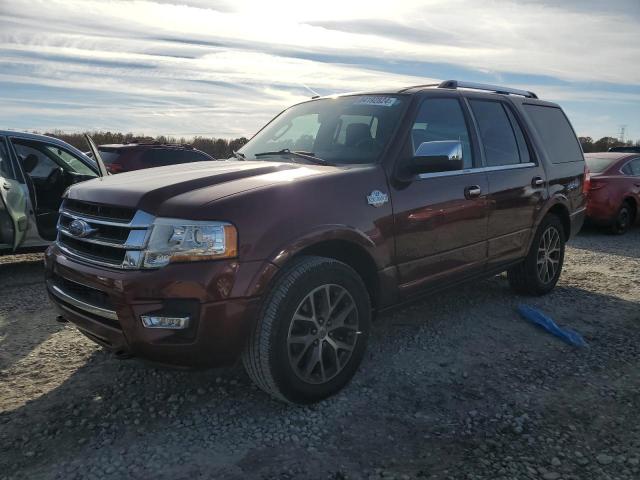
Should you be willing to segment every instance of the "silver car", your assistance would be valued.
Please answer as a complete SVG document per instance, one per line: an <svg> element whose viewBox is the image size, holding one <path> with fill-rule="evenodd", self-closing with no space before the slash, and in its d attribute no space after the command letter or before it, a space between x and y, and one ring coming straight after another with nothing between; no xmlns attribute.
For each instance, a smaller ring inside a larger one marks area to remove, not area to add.
<svg viewBox="0 0 640 480"><path fill-rule="evenodd" d="M62 195L70 185L94 178L100 175L96 162L77 149L67 143L49 136L0 130L0 254L30 250L46 246L56 238L56 227Z"/></svg>

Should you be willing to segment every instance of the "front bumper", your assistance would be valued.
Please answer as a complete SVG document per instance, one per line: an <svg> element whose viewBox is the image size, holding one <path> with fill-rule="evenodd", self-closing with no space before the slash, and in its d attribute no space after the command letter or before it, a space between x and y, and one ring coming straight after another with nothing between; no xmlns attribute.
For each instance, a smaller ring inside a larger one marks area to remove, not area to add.
<svg viewBox="0 0 640 480"><path fill-rule="evenodd" d="M173 264L158 270L140 271L123 271L87 265L72 260L54 245L47 250L45 257L47 290L52 301L63 317L71 322L89 338L118 354L138 356L158 363L188 367L221 366L234 363L241 353L258 314L261 295L277 269L268 262L240 262L232 260L186 264ZM172 316L188 315L191 320L187 329L179 330L144 328L140 316L151 313Z"/></svg>

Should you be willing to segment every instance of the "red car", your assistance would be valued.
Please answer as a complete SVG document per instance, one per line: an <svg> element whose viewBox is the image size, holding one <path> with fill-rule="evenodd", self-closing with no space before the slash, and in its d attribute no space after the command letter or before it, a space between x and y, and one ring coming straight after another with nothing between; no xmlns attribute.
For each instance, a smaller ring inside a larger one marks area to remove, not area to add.
<svg viewBox="0 0 640 480"><path fill-rule="evenodd" d="M588 194L587 216L592 224L609 227L614 234L623 234L639 219L638 210L640 203L640 153L606 152L603 153L591 153L585 154L585 159L590 172L590 182Z"/></svg>
<svg viewBox="0 0 640 480"><path fill-rule="evenodd" d="M164 144L157 142L144 143L118 144L100 145L98 149L108 171L112 174L141 169L177 164L216 160L207 154L186 144Z"/></svg>

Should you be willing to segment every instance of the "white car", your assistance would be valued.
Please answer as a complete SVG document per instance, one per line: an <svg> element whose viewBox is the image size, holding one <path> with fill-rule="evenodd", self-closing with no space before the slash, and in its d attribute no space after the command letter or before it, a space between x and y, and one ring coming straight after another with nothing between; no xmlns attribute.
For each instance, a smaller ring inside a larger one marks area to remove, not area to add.
<svg viewBox="0 0 640 480"><path fill-rule="evenodd" d="M31 250L46 246L56 238L56 228L62 195L70 185L100 176L100 171L96 162L77 149L67 143L49 136L0 130L0 254Z"/></svg>

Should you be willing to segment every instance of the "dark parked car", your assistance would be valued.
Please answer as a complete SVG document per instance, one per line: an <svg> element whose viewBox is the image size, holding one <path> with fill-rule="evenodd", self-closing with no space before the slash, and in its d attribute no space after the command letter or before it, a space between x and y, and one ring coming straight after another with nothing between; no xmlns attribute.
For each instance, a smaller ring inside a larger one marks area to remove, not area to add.
<svg viewBox="0 0 640 480"><path fill-rule="evenodd" d="M63 193L70 185L97 177L98 169L95 162L74 147L60 140L48 136L9 131L0 131L0 254L45 247L57 237L56 226Z"/></svg>
<svg viewBox="0 0 640 480"><path fill-rule="evenodd" d="M623 146L619 147L609 147L608 152L630 153L640 153L640 146Z"/></svg>
<svg viewBox="0 0 640 480"><path fill-rule="evenodd" d="M163 363L187 366L232 364L241 356L248 373L259 387L285 402L310 403L334 394L350 380L364 356L372 315L422 295L507 270L510 284L516 291L536 295L550 292L560 277L566 241L582 227L585 209L583 153L569 121L558 105L538 99L532 92L451 81L438 85L409 87L399 90L313 99L285 110L250 140L232 160L166 167L108 177L71 187L63 204L58 241L45 254L47 289L62 315L93 340L120 355L135 355Z"/></svg>
<svg viewBox="0 0 640 480"><path fill-rule="evenodd" d="M216 160L209 155L186 144L164 144L157 142L147 143L115 144L102 145L98 147L106 168L112 174L155 167L204 161Z"/></svg>
<svg viewBox="0 0 640 480"><path fill-rule="evenodd" d="M626 153L604 152L585 154L586 163L590 171L590 177L587 210L587 217L590 222L600 226L609 227L614 234L624 234L638 219L638 209L640 205L640 153Z"/></svg>

